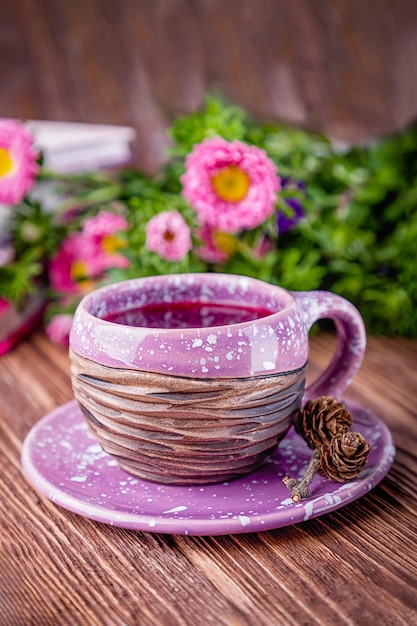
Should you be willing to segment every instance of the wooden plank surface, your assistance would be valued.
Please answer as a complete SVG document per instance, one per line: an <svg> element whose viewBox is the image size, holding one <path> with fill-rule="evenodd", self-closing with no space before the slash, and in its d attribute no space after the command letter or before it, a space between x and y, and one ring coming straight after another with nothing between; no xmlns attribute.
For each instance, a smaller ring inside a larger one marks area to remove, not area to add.
<svg viewBox="0 0 417 626"><path fill-rule="evenodd" d="M370 337L365 361L347 396L378 413L392 431L397 448L396 460L388 476L369 494L339 510L304 523L262 533L214 537L194 537L162 535L120 529L97 523L62 509L38 494L24 477L20 463L21 443L32 426L46 413L72 398L68 355L38 332L0 360L0 549L0 623L8 626L35 625L132 625L201 626L205 624L251 626L278 624L353 624L407 625L416 623L417 543L417 404L417 341ZM325 334L313 338L309 378L327 363L334 344L334 336Z"/></svg>
<svg viewBox="0 0 417 626"><path fill-rule="evenodd" d="M417 117L417 3L413 0L351 0L136 0L59 0L0 0L0 116L111 123L134 126L138 133L136 148L138 163L152 172L163 159L168 142L165 130L173 115L190 111L200 105L207 90L217 88L234 102L242 104L256 117L286 122L326 133L342 142L362 142L403 127Z"/></svg>

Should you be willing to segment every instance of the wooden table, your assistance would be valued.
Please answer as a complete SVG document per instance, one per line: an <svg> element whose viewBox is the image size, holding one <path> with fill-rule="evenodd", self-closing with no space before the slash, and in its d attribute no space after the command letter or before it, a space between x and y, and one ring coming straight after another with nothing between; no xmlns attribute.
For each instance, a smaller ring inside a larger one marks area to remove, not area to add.
<svg viewBox="0 0 417 626"><path fill-rule="evenodd" d="M40 331L0 359L0 460L2 468L0 483L0 623L5 626L117 625L194 626L218 625L241 626L321 624L388 625L417 624L417 371L417 342L391 338L370 338L364 364L346 395L376 412L389 427L395 439L397 455L390 473L376 488L358 500L338 510L303 523L261 533L211 537L172 536L127 530L100 524L59 507L35 491L23 475L19 456L25 435L42 416L72 398L67 352L51 344ZM326 363L335 338L324 333L313 338L310 377Z"/></svg>

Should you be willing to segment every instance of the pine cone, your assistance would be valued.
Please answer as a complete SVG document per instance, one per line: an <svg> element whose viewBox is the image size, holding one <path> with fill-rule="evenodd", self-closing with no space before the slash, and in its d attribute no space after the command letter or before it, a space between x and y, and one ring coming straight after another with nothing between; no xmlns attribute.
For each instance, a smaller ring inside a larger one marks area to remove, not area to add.
<svg viewBox="0 0 417 626"><path fill-rule="evenodd" d="M303 409L298 410L294 417L294 426L297 433L303 437L311 449L319 448L324 444L329 444L332 438L337 435L348 431L352 424L352 416L344 404L331 397L322 396L314 400L307 401Z"/></svg>
<svg viewBox="0 0 417 626"><path fill-rule="evenodd" d="M320 473L333 480L340 482L348 481L356 477L365 466L370 448L369 445L361 434L349 431L337 434L332 440L330 444L322 446L322 453L320 459Z"/></svg>

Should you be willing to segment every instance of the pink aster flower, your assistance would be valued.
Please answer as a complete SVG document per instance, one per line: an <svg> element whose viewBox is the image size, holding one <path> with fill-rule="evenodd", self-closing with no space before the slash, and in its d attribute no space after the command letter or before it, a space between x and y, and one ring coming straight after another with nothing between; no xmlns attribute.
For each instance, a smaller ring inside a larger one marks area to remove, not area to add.
<svg viewBox="0 0 417 626"><path fill-rule="evenodd" d="M227 248L222 244L225 237L233 237L224 233L219 233L206 224L204 224L197 230L196 235L203 243L203 245L196 248L195 251L200 258L207 263L225 263L234 251L230 246Z"/></svg>
<svg viewBox="0 0 417 626"><path fill-rule="evenodd" d="M21 201L34 185L35 180L39 167L36 161L38 155L33 146L33 136L29 131L21 122L11 119L0 118L0 203L7 204L16 204Z"/></svg>
<svg viewBox="0 0 417 626"><path fill-rule="evenodd" d="M81 232L72 234L64 240L56 254L51 260L49 271L50 286L56 291L68 294L84 293L90 291L104 274L106 270L115 267L124 268L129 265L129 260L124 256L118 253L124 245L119 233L127 228L127 223L124 217L107 212L101 212L96 216L86 219Z"/></svg>
<svg viewBox="0 0 417 626"><path fill-rule="evenodd" d="M49 279L51 287L58 292L66 294L80 294L89 291L93 285L88 279L89 269L85 259L88 255L88 251L83 238L82 233L76 233L66 238L62 243L56 254L52 258L49 267Z"/></svg>
<svg viewBox="0 0 417 626"><path fill-rule="evenodd" d="M230 142L218 137L213 139L207 139L196 145L186 160L186 170L181 179L183 187L183 195L194 209L202 222L219 231L233 233L246 229L252 229L261 224L273 213L280 185L280 180L277 174L277 167L262 149L237 141Z"/></svg>
<svg viewBox="0 0 417 626"><path fill-rule="evenodd" d="M69 337L73 319L72 315L68 314L58 314L53 317L46 327L45 330L48 337L53 343L60 345L65 348L68 348L69 344Z"/></svg>
<svg viewBox="0 0 417 626"><path fill-rule="evenodd" d="M112 212L103 211L93 217L89 218L84 221L82 235L83 233L84 242L87 246L87 255L90 267L90 272L95 275L99 274L112 267L124 268L129 265L129 260L118 252L125 246L125 242L120 236L120 232L127 230L128 224L125 217L111 213Z"/></svg>
<svg viewBox="0 0 417 626"><path fill-rule="evenodd" d="M180 261L192 248L190 229L186 222L180 213L175 210L161 212L151 218L146 226L146 247L150 250L156 253L164 259L170 261Z"/></svg>

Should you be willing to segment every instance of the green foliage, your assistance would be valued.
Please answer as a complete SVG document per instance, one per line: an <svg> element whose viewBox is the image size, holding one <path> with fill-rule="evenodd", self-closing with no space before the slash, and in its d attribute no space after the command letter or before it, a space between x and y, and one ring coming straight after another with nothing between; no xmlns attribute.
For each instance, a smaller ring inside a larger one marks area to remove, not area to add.
<svg viewBox="0 0 417 626"><path fill-rule="evenodd" d="M14 302L19 309L24 305L25 297L34 293L38 285L35 279L39 280L43 271L43 267L38 248L33 248L23 253L19 260L0 267L0 296L5 299Z"/></svg>
<svg viewBox="0 0 417 626"><path fill-rule="evenodd" d="M194 144L199 143L205 139L220 136L229 141L236 139L244 140L246 132L246 115L240 108L232 105L226 106L220 99L208 96L205 100L204 110L194 112L186 117L180 118L174 121L169 133L175 142L172 152L173 156L185 157L188 153L192 151Z"/></svg>
<svg viewBox="0 0 417 626"><path fill-rule="evenodd" d="M417 129L413 127L364 147L354 147L343 152L336 150L326 138L299 130L271 124L259 124L248 119L234 107L228 107L215 100L209 100L204 110L174 122L173 136L177 143L174 153L184 155L192 148L192 143L217 133L228 139L239 139L263 147L279 168L280 175L304 182L306 193L302 200L306 215L293 229L279 237L276 250L261 259L255 259L241 250L221 268L225 271L250 274L295 290L325 288L345 296L357 305L365 319L369 332L417 337ZM226 131L224 127L229 119L231 124Z"/></svg>
<svg viewBox="0 0 417 626"><path fill-rule="evenodd" d="M75 220L64 227L56 215L44 214L40 206L29 202L16 209L13 228L16 253L16 261L0 271L0 296L18 299L29 289L32 278L39 272L42 259L50 257L68 233L79 228L84 217L104 208L117 210L122 207L129 223L124 254L131 260L129 269L111 269L104 278L106 282L138 276L189 271L221 271L255 276L293 290L327 289L347 297L360 309L369 332L417 337L417 129L413 127L364 147L356 147L340 152L325 137L278 125L253 122L239 107L228 105L214 97L208 97L202 110L175 120L169 132L174 142L170 160L154 180L133 168L110 175L93 173L63 180L66 195L72 184L72 196L66 197L64 207L78 206L80 212ZM195 225L195 215L182 197L180 177L184 170L185 157L199 141L219 135L228 140L238 139L262 147L277 165L281 176L294 182L283 187L276 210L291 217L293 210L287 201L296 199L303 207L305 215L290 230L276 234L276 216L254 231L240 233L234 244L234 252L224 264L209 266L192 253L179 263L165 261L145 247L145 225L156 213L173 209L180 211L192 229ZM260 255L259 246L265 236L272 245Z"/></svg>

